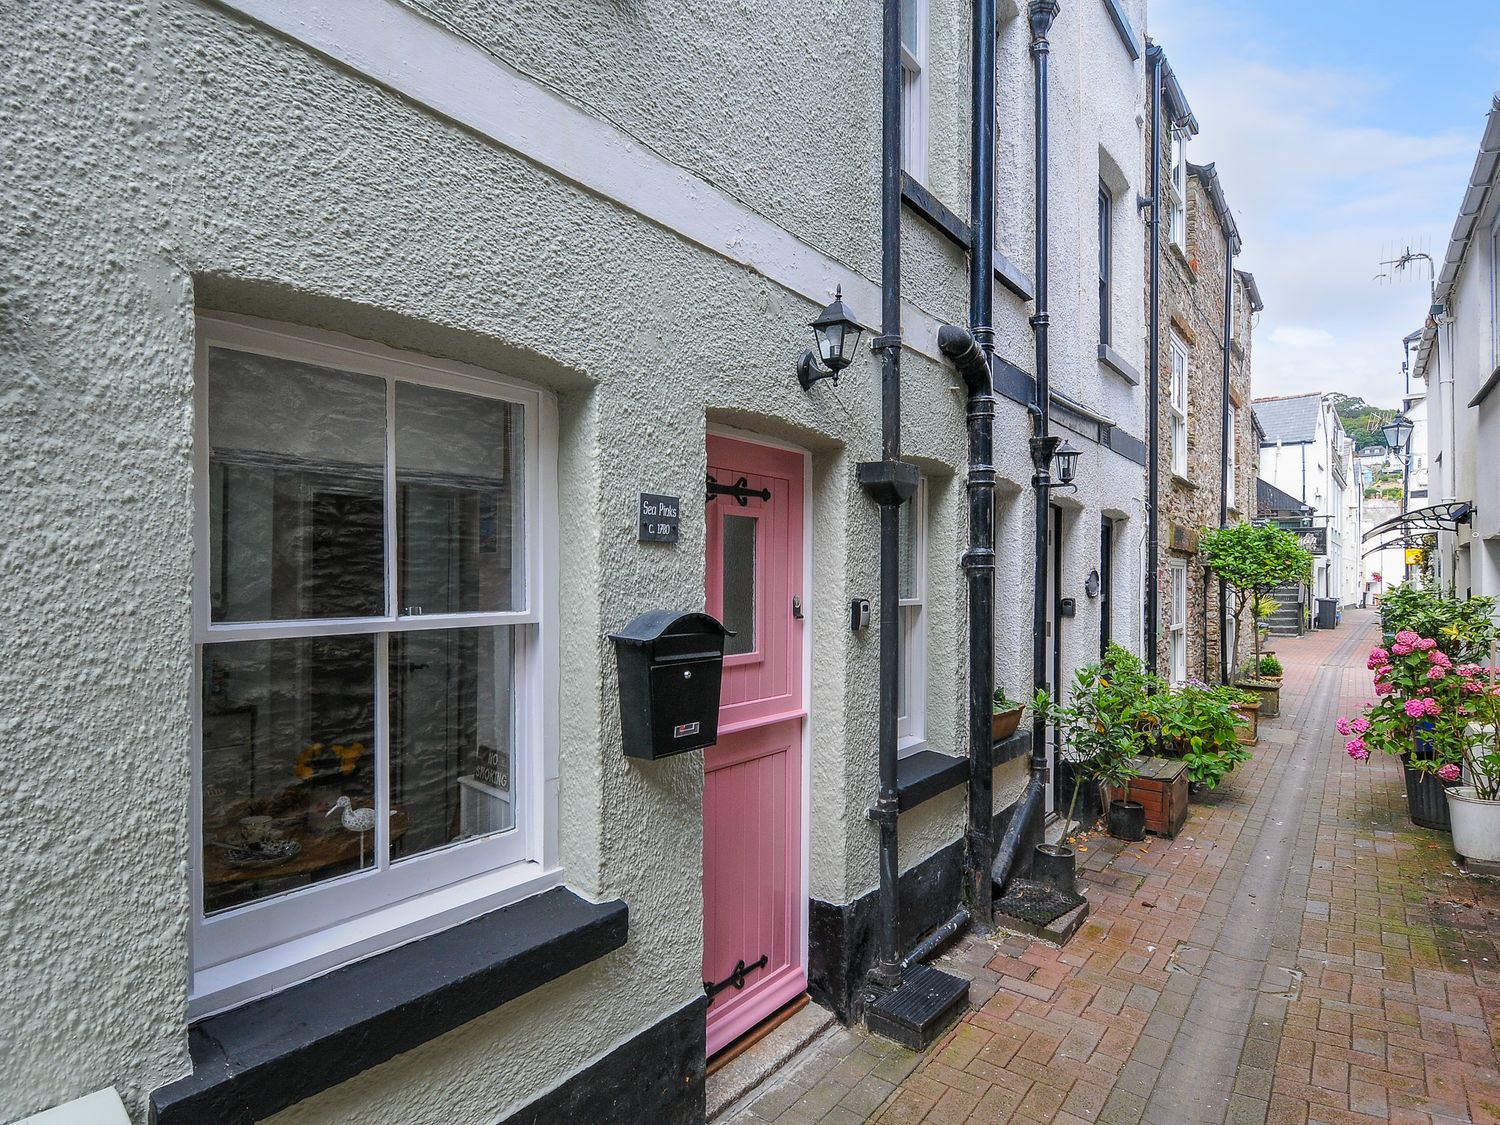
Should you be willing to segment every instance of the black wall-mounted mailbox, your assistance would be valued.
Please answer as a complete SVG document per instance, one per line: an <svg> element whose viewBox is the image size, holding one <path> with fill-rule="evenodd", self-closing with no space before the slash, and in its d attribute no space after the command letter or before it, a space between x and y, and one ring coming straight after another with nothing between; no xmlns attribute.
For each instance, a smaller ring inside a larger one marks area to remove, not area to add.
<svg viewBox="0 0 1500 1125"><path fill-rule="evenodd" d="M720 622L707 613L654 610L643 613L610 637L616 642L623 741L625 756L653 760L708 746L716 743L725 636L730 634Z"/></svg>

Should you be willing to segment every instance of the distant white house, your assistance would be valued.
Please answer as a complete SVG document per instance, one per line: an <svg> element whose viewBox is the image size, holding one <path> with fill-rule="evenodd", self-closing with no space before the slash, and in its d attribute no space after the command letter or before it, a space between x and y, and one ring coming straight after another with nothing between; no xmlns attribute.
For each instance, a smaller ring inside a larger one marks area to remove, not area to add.
<svg viewBox="0 0 1500 1125"><path fill-rule="evenodd" d="M1260 478L1312 508L1311 526L1326 529L1326 544L1320 542L1315 561L1312 597L1336 599L1341 606L1357 605L1364 587L1359 542L1363 524L1363 481L1355 469L1354 448L1336 412L1334 396L1314 393L1254 400L1253 406L1262 434Z"/></svg>

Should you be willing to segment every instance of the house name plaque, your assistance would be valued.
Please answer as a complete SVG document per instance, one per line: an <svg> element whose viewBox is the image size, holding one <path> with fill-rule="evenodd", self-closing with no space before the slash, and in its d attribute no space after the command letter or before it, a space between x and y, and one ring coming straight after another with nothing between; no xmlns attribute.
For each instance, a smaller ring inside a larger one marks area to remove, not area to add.
<svg viewBox="0 0 1500 1125"><path fill-rule="evenodd" d="M639 522L638 541L673 543L678 542L680 521L680 498L676 497L641 493L639 497Z"/></svg>

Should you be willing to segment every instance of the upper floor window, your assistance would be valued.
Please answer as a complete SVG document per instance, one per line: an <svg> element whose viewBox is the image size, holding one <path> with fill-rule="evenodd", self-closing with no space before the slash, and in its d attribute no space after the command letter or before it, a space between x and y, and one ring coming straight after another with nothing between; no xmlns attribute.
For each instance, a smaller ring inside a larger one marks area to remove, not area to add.
<svg viewBox="0 0 1500 1125"><path fill-rule="evenodd" d="M915 180L925 183L927 176L928 152L928 57L928 0L900 0L901 39L903 168Z"/></svg>
<svg viewBox="0 0 1500 1125"><path fill-rule="evenodd" d="M1226 466L1224 484L1226 508L1233 510L1237 509L1236 483L1237 471L1237 449L1238 407L1231 402L1228 406L1228 424L1226 458Z"/></svg>
<svg viewBox="0 0 1500 1125"><path fill-rule="evenodd" d="M928 597L927 564L929 545L927 483L925 478L919 481L917 490L901 509L900 539L900 611L901 674L898 686L898 739L902 751L915 750L926 742L926 703L928 680L926 601Z"/></svg>
<svg viewBox="0 0 1500 1125"><path fill-rule="evenodd" d="M1188 570L1185 560L1176 557L1169 559L1168 626L1168 667L1171 683L1176 686L1186 681L1188 652L1187 635Z"/></svg>
<svg viewBox="0 0 1500 1125"><path fill-rule="evenodd" d="M1112 267L1112 197L1108 188L1101 182L1098 195L1099 343L1107 345L1112 342L1111 325L1111 302L1110 298Z"/></svg>
<svg viewBox="0 0 1500 1125"><path fill-rule="evenodd" d="M1491 265L1491 299L1492 305L1491 316L1492 368L1500 368L1500 217L1497 217L1496 223L1491 233L1490 255Z"/></svg>
<svg viewBox="0 0 1500 1125"><path fill-rule="evenodd" d="M197 568L193 614L197 672L193 886L195 998L229 995L270 964L291 965L299 940L326 962L340 927L363 917L358 942L368 952L379 913L399 904L405 939L427 893L443 887L446 925L458 900L497 892L497 880L536 875L542 813L543 664L537 630L544 616L542 464L556 441L542 424L543 395L482 372L309 332L201 319L197 369Z"/></svg>
<svg viewBox="0 0 1500 1125"><path fill-rule="evenodd" d="M1173 474L1186 478L1188 470L1188 410L1189 352L1187 344L1174 331L1170 338L1170 385L1169 392L1170 442Z"/></svg>
<svg viewBox="0 0 1500 1125"><path fill-rule="evenodd" d="M1171 242L1185 251L1186 247L1187 162L1186 155L1187 133L1174 128L1171 138L1169 173L1169 237Z"/></svg>

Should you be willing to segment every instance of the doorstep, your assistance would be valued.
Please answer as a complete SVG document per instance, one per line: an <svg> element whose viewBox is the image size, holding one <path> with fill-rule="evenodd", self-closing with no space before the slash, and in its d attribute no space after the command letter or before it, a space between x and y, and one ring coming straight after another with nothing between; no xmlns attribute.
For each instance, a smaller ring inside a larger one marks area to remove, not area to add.
<svg viewBox="0 0 1500 1125"><path fill-rule="evenodd" d="M760 1086L777 1073L806 1047L828 1031L836 1021L831 1011L809 1001L805 1006L747 1049L709 1075L706 1081L706 1121L713 1121L759 1090Z"/></svg>

